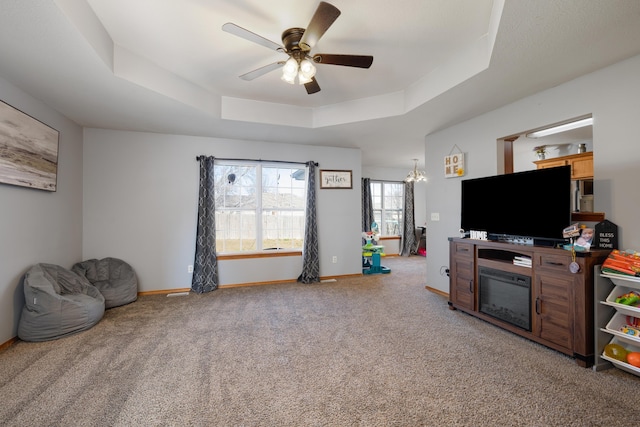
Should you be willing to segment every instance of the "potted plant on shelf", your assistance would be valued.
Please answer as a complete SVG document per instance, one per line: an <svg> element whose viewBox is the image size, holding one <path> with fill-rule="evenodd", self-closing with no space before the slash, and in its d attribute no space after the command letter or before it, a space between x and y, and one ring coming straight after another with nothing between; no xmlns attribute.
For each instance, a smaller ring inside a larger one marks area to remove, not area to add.
<svg viewBox="0 0 640 427"><path fill-rule="evenodd" d="M533 149L536 153L539 161L545 159L546 149L546 145L540 145L542 146L537 146Z"/></svg>

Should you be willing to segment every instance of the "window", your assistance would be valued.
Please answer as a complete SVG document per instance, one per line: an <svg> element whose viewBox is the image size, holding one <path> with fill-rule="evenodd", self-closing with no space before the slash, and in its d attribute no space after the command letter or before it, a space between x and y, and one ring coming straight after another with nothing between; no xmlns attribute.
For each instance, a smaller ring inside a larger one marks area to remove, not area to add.
<svg viewBox="0 0 640 427"><path fill-rule="evenodd" d="M215 165L216 250L220 253L252 252L265 250L298 249L303 248L305 215L306 169L293 165L284 165L220 162Z"/></svg>
<svg viewBox="0 0 640 427"><path fill-rule="evenodd" d="M378 225L382 236L400 235L401 233L403 210L403 200L404 184L395 182L372 181L371 186L374 220Z"/></svg>

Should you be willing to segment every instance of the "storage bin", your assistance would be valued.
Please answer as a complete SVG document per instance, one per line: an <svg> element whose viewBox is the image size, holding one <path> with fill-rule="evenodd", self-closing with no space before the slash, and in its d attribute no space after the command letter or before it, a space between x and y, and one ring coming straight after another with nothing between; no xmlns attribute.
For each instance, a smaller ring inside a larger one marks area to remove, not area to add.
<svg viewBox="0 0 640 427"><path fill-rule="evenodd" d="M605 328L600 329L618 337L627 343L633 345L640 346L640 336L635 336L627 334L622 331L622 328L628 324L627 319L627 315L620 312L616 312L608 323Z"/></svg>
<svg viewBox="0 0 640 427"><path fill-rule="evenodd" d="M635 287L635 289L640 290L640 277L628 276L629 275L616 274L605 272L604 271L601 275L610 279L615 285L624 286L628 286Z"/></svg>
<svg viewBox="0 0 640 427"><path fill-rule="evenodd" d="M616 308L617 311L631 316L640 317L640 307L636 307L618 303L615 302L616 298L617 298L633 290L640 293L637 288L630 287L624 286L616 285L607 298L606 301L602 301L602 303Z"/></svg>
<svg viewBox="0 0 640 427"><path fill-rule="evenodd" d="M603 352L601 356L604 359L612 363L618 368L635 375L640 375L640 368L636 367L625 362L620 361L607 356ZM633 345L625 341L621 340L618 336L614 336L610 343L615 343L620 345L626 349L631 352L640 352L640 345Z"/></svg>

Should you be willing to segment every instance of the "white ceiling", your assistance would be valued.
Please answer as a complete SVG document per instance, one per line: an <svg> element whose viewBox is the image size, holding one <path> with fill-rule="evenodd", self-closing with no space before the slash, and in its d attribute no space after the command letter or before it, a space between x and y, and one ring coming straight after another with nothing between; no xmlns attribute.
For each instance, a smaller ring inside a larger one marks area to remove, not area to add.
<svg viewBox="0 0 640 427"><path fill-rule="evenodd" d="M316 76L322 91L308 96L303 87L282 82L277 70L247 83L237 76L287 56L220 30L229 21L280 44L282 31L290 27L306 27L317 6L318 1L272 0L0 0L0 76L83 126L140 131L362 148L364 165L411 168L413 158L424 159L424 135L640 53L640 0L401 0L393 3L386 0L330 0L342 13L311 52L374 55L374 62L369 70L319 64Z"/></svg>

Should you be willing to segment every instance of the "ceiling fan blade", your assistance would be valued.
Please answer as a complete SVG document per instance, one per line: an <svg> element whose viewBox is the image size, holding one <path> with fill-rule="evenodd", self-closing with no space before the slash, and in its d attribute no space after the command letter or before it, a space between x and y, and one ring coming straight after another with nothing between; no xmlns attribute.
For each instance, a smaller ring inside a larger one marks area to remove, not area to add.
<svg viewBox="0 0 640 427"><path fill-rule="evenodd" d="M311 82L307 83L304 85L306 90L309 95L319 92L321 90L319 85L315 77L313 77Z"/></svg>
<svg viewBox="0 0 640 427"><path fill-rule="evenodd" d="M245 39L273 50L284 52L284 48L280 45L274 42L252 32L236 25L232 23L226 23L222 26L222 30L229 33Z"/></svg>
<svg viewBox="0 0 640 427"><path fill-rule="evenodd" d="M316 63L347 66L362 68L369 68L372 64L373 60L373 56L367 55L332 54L324 54L321 53L313 55L313 61Z"/></svg>
<svg viewBox="0 0 640 427"><path fill-rule="evenodd" d="M280 62L273 63L259 68L239 76L242 79L246 81L250 81L283 66L285 61L278 61Z"/></svg>
<svg viewBox="0 0 640 427"><path fill-rule="evenodd" d="M304 33L299 43L304 49L305 47L309 50L313 47L342 12L334 6L325 2L320 2L320 3Z"/></svg>

